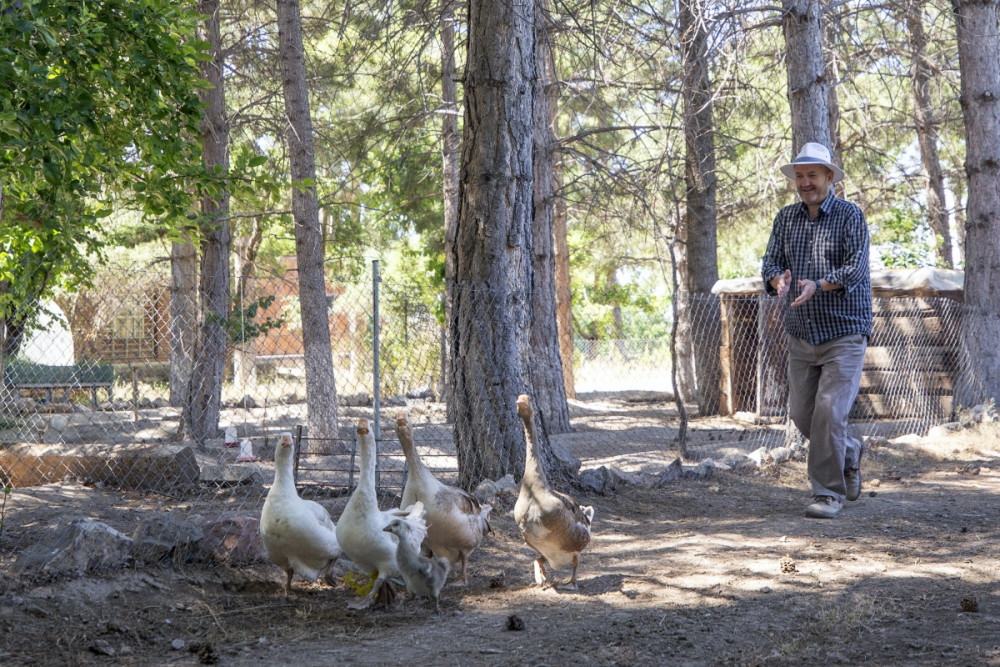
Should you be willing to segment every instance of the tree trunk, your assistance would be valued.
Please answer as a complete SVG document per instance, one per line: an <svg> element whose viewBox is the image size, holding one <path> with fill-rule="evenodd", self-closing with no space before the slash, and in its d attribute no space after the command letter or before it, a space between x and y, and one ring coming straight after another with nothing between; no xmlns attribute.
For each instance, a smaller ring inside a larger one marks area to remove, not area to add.
<svg viewBox="0 0 1000 667"><path fill-rule="evenodd" d="M912 0L905 5L905 17L911 57L910 67L911 83L914 100L914 120L920 149L928 215L931 227L937 238L938 265L954 269L956 265L953 253L948 211L946 207L944 179L939 157L937 123L934 113L929 90L933 69L926 52L927 42L923 25L923 0Z"/></svg>
<svg viewBox="0 0 1000 667"><path fill-rule="evenodd" d="M786 62L793 145L792 155L797 154L803 143L814 142L829 146L831 137L828 104L828 83L825 78L825 69L821 22L820 4L818 0L783 0L783 22L786 47Z"/></svg>
<svg viewBox="0 0 1000 667"><path fill-rule="evenodd" d="M828 123L830 131L830 146L832 158L835 164L843 165L842 144L839 129L840 113L838 93L839 75L840 68L837 48L840 24L831 19L823 22L826 37L824 41L825 80L827 84L827 95ZM836 191L837 196L843 196L843 182L839 182Z"/></svg>
<svg viewBox="0 0 1000 667"><path fill-rule="evenodd" d="M955 405L971 406L989 400L1000 401L1000 348L996 345L1000 337L1000 36L997 0L951 0L955 15L961 80L961 100L966 128L966 154L965 169L968 181L968 201L966 213L966 251L964 303L961 333L967 371L962 374L963 382L956 388Z"/></svg>
<svg viewBox="0 0 1000 667"><path fill-rule="evenodd" d="M237 236L234 241L235 249L235 266L236 280L234 301L238 313L243 314L249 306L255 303L258 298L256 282L257 255L262 239L263 226L259 217L255 215L251 220L250 234ZM236 345L233 354L233 383L236 396L243 397L253 394L256 388L257 375L256 371L257 339L253 337L248 339L244 338Z"/></svg>
<svg viewBox="0 0 1000 667"><path fill-rule="evenodd" d="M576 398L574 366L574 348L572 324L572 298L570 276L570 264L567 231L568 212L563 192L563 162L561 149L555 144L553 148L553 179L554 197L553 226L555 273L556 309L560 353L562 365L564 389L568 398ZM554 114L554 101L550 99L550 113ZM555 123L553 118L553 131L555 131Z"/></svg>
<svg viewBox="0 0 1000 667"><path fill-rule="evenodd" d="M530 355L530 294L532 283L533 130L534 60L534 1L516 4L483 0L469 2L468 51L466 60L464 120L459 189L459 212L455 237L455 290L450 323L451 369L455 407L455 437L461 486L470 488L484 478L498 479L508 473L522 475L526 450L523 425L516 412L516 397L521 393L531 393L529 371ZM544 425L540 434L543 459L551 479L563 477L563 471L555 468Z"/></svg>
<svg viewBox="0 0 1000 667"><path fill-rule="evenodd" d="M685 287L690 298L685 313L689 329L697 323L691 340L694 356L699 411L701 415L717 414L719 410L719 355L721 320L719 305L710 292L718 279L716 186L713 103L707 48L708 35L703 3L699 0L682 0L680 5L684 114L686 157L685 179L686 193L685 238L686 242Z"/></svg>
<svg viewBox="0 0 1000 667"><path fill-rule="evenodd" d="M198 295L198 249L192 242L173 242L171 250L170 334L169 373L169 401L172 406L184 408L189 403L192 372L198 333L199 314Z"/></svg>
<svg viewBox="0 0 1000 667"><path fill-rule="evenodd" d="M222 385L226 357L227 335L223 324L228 316L230 275L229 268L230 238L228 189L224 185L218 195L205 197L202 201L200 296L201 309L198 342L195 350L186 423L191 437L200 444L219 435ZM218 172L225 174L229 171L228 139L229 129L226 115L223 70L225 57L221 44L218 1L214 0L199 0L199 12L208 17L203 24L203 38L210 43L211 60L201 62L202 71L210 87L199 92L206 109L201 126L203 138L204 163L209 173Z"/></svg>
<svg viewBox="0 0 1000 667"><path fill-rule="evenodd" d="M455 65L455 19L452 7L453 0L442 0L442 19L441 28L442 50L442 104L443 108L442 127L443 207L445 237L445 299L446 323L451 321L455 284L455 271L456 253L455 242L458 216L459 166L458 105ZM445 397L448 420L453 422L454 408L449 373L442 373L445 385L442 389ZM442 365L446 364L448 335L443 335L442 350Z"/></svg>
<svg viewBox="0 0 1000 667"><path fill-rule="evenodd" d="M309 438L327 440L335 438L337 433L337 404L324 266L324 247L320 225L315 180L316 176L311 118L310 114L299 5L298 0L277 0L277 13L279 40L279 55L286 115L289 123L286 133L292 182L292 202L305 365L308 414L307 422Z"/></svg>
<svg viewBox="0 0 1000 667"><path fill-rule="evenodd" d="M548 0L538 0L536 5L535 26L535 63L537 75L534 94L534 152L533 167L534 189L532 230L533 270L531 328L531 358L529 366L534 405L550 435L569 432L571 428L560 353L556 301L553 219L554 215L553 151L555 143L551 125L550 97L556 85L552 50L548 32Z"/></svg>

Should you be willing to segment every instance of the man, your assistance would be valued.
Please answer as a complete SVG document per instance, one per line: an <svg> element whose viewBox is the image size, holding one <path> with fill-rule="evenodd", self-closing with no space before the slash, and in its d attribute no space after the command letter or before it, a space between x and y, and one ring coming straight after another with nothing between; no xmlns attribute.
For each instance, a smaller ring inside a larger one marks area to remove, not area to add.
<svg viewBox="0 0 1000 667"><path fill-rule="evenodd" d="M872 304L869 264L869 238L866 220L859 207L836 196L832 186L843 178L843 171L832 163L829 150L819 143L806 143L792 163L781 167L781 173L793 180L801 202L784 207L776 216L761 269L767 293L788 299L784 320L787 337L788 357L789 411L793 423L809 441L808 472L814 501L805 509L807 518L832 518L840 512L844 499L855 500L860 496L862 444L851 436L847 417L857 395L867 343L872 331Z"/></svg>

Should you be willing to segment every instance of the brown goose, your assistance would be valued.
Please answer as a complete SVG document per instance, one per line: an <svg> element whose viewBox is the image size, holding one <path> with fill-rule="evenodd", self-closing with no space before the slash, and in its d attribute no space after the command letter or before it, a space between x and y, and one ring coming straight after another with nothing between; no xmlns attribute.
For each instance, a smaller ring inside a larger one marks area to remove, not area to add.
<svg viewBox="0 0 1000 667"><path fill-rule="evenodd" d="M545 586L554 586L554 582L546 569L546 564L558 568L572 563L573 571L567 588L573 590L577 589L576 575L580 553L586 548L591 538L591 527L594 511L592 507L580 505L569 495L551 489L539 459L533 406L529 395L520 395L517 400L518 413L524 424L526 439L525 469L514 511L514 516L525 542L541 555L534 562L534 574L536 583Z"/></svg>
<svg viewBox="0 0 1000 667"><path fill-rule="evenodd" d="M405 456L409 471L400 506L406 507L422 501L426 514L427 534L423 544L436 556L446 558L450 563L461 562L461 583L467 587L466 558L479 546L490 529L488 517L492 507L482 506L474 496L464 490L447 485L439 481L423 463L413 444L413 433L406 413L398 413L396 420L396 432Z"/></svg>

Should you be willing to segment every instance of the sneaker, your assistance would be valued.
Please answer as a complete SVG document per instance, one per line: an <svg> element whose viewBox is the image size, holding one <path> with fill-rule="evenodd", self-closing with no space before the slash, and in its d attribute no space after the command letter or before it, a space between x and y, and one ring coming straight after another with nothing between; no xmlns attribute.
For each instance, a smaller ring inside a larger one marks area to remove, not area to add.
<svg viewBox="0 0 1000 667"><path fill-rule="evenodd" d="M842 507L842 503L834 498L829 496L814 496L814 502L807 507L805 515L810 518L833 518L838 514Z"/></svg>
<svg viewBox="0 0 1000 667"><path fill-rule="evenodd" d="M850 501L855 501L860 497L862 485L862 476L860 470L861 459L864 453L865 449L862 443L858 440L858 453L857 460L855 464L858 467L849 468L845 468L844 474L846 486L846 498Z"/></svg>

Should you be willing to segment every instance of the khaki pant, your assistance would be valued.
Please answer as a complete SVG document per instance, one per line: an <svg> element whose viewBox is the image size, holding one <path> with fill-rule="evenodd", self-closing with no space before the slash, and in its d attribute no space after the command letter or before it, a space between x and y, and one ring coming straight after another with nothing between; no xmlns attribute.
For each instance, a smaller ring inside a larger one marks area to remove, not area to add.
<svg viewBox="0 0 1000 667"><path fill-rule="evenodd" d="M846 419L857 396L868 339L864 335L856 334L837 338L815 346L792 336L787 336L788 358L789 409L791 420L809 442L808 471L813 495L832 496L841 502L845 499L846 487L844 472L845 466L856 467L860 445L852 436Z"/></svg>

